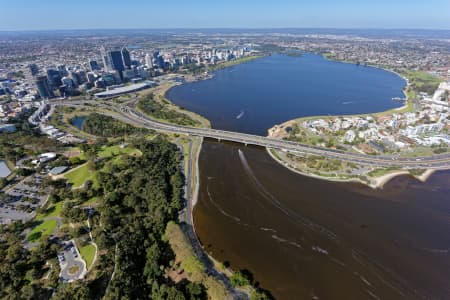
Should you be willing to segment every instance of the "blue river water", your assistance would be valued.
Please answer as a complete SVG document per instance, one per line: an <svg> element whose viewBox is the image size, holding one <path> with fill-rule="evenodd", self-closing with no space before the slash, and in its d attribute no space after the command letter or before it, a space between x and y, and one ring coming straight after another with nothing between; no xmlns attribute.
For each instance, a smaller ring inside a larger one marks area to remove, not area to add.
<svg viewBox="0 0 450 300"><path fill-rule="evenodd" d="M397 75L380 69L330 61L318 55L306 54L299 57L283 55L274 55L229 68L217 71L213 79L176 86L167 93L169 99L188 110L197 112L210 120L214 128L265 135L272 126L298 117L316 115L369 113L381 111L400 106L401 103L393 101L392 97L403 97L402 90L406 83L404 79Z"/></svg>

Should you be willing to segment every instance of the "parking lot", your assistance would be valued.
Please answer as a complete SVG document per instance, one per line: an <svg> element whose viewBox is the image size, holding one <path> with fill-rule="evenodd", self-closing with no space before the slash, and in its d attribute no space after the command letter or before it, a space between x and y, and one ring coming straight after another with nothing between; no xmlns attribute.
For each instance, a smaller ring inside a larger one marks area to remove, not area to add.
<svg viewBox="0 0 450 300"><path fill-rule="evenodd" d="M86 264L82 259L80 254L73 240L64 243L64 247L62 251L58 253L58 258L60 265L61 269L60 278L63 282L71 282L76 280L81 279L85 276L86 272Z"/></svg>
<svg viewBox="0 0 450 300"><path fill-rule="evenodd" d="M5 196L0 201L0 223L9 223L13 221L20 220L27 221L34 217L37 208L43 205L48 196L47 191L40 188L45 176L40 174L35 174L26 178L12 187L8 187L5 191Z"/></svg>

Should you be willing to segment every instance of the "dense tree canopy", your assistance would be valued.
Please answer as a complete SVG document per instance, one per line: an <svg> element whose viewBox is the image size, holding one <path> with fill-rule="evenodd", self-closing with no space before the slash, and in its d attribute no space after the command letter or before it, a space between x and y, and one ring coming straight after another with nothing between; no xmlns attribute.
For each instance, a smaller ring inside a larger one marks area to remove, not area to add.
<svg viewBox="0 0 450 300"><path fill-rule="evenodd" d="M163 238L167 224L171 221L176 221L181 205L181 193L183 182L180 166L180 154L178 148L163 138L157 138L151 141L140 139L132 143L131 147L138 148L140 155L125 155L112 159L95 159L97 178L97 185L90 183L79 189L70 189L70 185L64 180L50 181L44 183L52 189L49 205L64 201L61 216L66 223L84 224L87 214L80 204L93 197L98 198L94 214L91 218L92 234L100 254L95 265L95 272L91 272L87 279L73 283L63 284L58 281L59 266L55 255L61 246L56 243L44 240L30 251L23 247L21 234L27 226L18 224L0 227L0 298L17 299L60 299L206 299L206 294L204 285L191 283L187 280L176 284L166 275L174 260L174 254L170 246ZM95 156L95 148L91 155Z"/></svg>
<svg viewBox="0 0 450 300"><path fill-rule="evenodd" d="M153 94L150 94L141 99L138 104L138 108L150 116L159 119L165 120L175 124L183 125L194 126L200 125L200 123L192 118L186 114L176 111L172 109L169 109L164 101L167 102L166 100L162 100L162 102L156 101Z"/></svg>
<svg viewBox="0 0 450 300"><path fill-rule="evenodd" d="M146 129L134 127L128 124L115 120L114 118L96 113L91 113L93 114L88 115L83 123L82 130L90 134L95 135L101 137L117 137L138 134L144 134L150 132Z"/></svg>

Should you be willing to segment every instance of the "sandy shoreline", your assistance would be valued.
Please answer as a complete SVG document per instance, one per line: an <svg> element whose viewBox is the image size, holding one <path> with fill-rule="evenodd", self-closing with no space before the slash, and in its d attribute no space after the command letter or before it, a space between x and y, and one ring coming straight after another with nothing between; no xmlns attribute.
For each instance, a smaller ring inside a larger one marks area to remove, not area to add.
<svg viewBox="0 0 450 300"><path fill-rule="evenodd" d="M422 182L426 182L437 170L431 169L427 169L423 174L416 176L405 170L401 170L384 175L379 177L373 178L374 183L373 186L375 188L381 188L392 179L398 176L403 175L410 175L418 180Z"/></svg>

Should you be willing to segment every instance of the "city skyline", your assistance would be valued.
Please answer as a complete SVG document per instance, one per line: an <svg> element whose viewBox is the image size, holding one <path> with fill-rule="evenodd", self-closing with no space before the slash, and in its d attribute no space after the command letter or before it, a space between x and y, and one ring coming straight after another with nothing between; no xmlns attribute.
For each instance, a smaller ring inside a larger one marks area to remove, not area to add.
<svg viewBox="0 0 450 300"><path fill-rule="evenodd" d="M353 0L337 3L327 0L323 0L312 3L284 0L274 3L270 1L249 1L244 3L233 0L226 2L217 3L201 0L188 3L176 0L169 3L150 3L142 1L136 1L132 4L114 0L91 2L84 0L78 1L76 6L62 2L55 6L53 2L47 0L34 3L25 0L11 1L0 0L0 4L8 13L3 15L0 21L0 31L58 30L89 29L159 29L178 28L182 29L207 28L359 28L414 29L450 29L450 20L449 16L450 2L444 0L420 1L391 1L383 0L376 3L363 3Z"/></svg>

